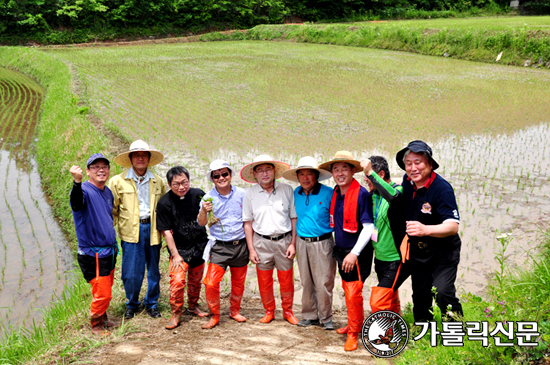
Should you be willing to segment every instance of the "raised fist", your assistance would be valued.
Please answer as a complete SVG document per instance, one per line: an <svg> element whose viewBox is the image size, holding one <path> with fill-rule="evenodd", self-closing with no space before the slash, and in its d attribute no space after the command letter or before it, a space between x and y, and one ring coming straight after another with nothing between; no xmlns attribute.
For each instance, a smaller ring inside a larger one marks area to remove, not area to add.
<svg viewBox="0 0 550 365"><path fill-rule="evenodd" d="M75 165L74 165L70 168L70 172L73 177L73 178L76 183L80 183L82 182L83 174L82 170L79 166Z"/></svg>
<svg viewBox="0 0 550 365"><path fill-rule="evenodd" d="M365 174L365 176L370 176L372 173L372 164L369 158L365 160L361 161L361 165Z"/></svg>

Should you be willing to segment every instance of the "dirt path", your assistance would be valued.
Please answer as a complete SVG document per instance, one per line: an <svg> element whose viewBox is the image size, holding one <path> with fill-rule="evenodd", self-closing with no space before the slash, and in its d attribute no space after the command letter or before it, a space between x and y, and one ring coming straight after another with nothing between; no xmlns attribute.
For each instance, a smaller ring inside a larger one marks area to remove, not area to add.
<svg viewBox="0 0 550 365"><path fill-rule="evenodd" d="M374 364L373 358L362 346L356 351L349 353L344 352L345 335L340 335L333 331L326 331L317 326L302 328L290 325L282 319L282 313L278 310L275 321L268 324L261 324L257 321L262 317L261 301L256 300L248 302L242 313L249 320L245 323L238 323L228 317L228 303L223 307L220 325L211 330L202 330L201 326L205 319L185 315L181 326L175 330L167 331L164 327L168 318L157 320L147 318L143 315L135 319L134 326L148 329L144 332L136 332L126 337L123 341L111 343L95 351L93 359L95 364L138 364L142 365L163 364L214 363L222 364L264 363L299 364L317 364L321 363L334 364ZM344 324L344 316L339 312L336 319L340 324Z"/></svg>
<svg viewBox="0 0 550 365"><path fill-rule="evenodd" d="M174 330L166 330L164 326L168 323L170 312L168 303L169 283L167 272L167 256L164 248L161 260L161 295L159 305L163 318L151 320L145 312L141 313L127 324L126 334L120 336L116 333L109 338L110 342L89 352L81 361L99 364L133 365L209 363L220 364L266 363L301 364L375 364L374 358L360 343L357 351L347 353L344 349L346 336L337 334L336 331L327 331L318 326L303 328L291 325L282 318L279 287L275 274L274 291L276 299L276 319L267 325L257 322L265 315L259 293L255 267L249 265L241 311L248 321L240 324L229 317L230 275L229 270L220 284L221 310L221 323L212 330L204 330L200 327L209 319L184 314L179 327ZM337 277L334 293L334 322L338 328L348 323L340 277ZM119 268L117 268L115 283L115 292L109 313L115 310L124 300ZM295 288L294 311L297 318L301 319L301 285L297 268L295 268ZM207 311L204 288L199 303L202 310ZM84 336L89 336L89 327L86 323L79 331ZM368 308L369 295L365 289L365 308Z"/></svg>

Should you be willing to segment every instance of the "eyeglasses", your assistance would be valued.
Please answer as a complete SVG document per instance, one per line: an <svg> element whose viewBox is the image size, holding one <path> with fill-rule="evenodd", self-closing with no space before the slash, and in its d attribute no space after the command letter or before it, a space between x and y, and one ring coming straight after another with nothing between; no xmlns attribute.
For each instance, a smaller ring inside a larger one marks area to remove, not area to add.
<svg viewBox="0 0 550 365"><path fill-rule="evenodd" d="M265 169L259 169L255 171L256 173L261 174L268 174L274 171L274 169L272 168L267 168Z"/></svg>
<svg viewBox="0 0 550 365"><path fill-rule="evenodd" d="M187 180L180 182L174 182L170 185L174 188L179 188L180 186L184 187L188 185L189 185L189 181Z"/></svg>
<svg viewBox="0 0 550 365"><path fill-rule="evenodd" d="M108 165L104 165L98 166L100 165L95 165L93 166L89 166L88 169L94 172L101 170L109 170L110 166Z"/></svg>
<svg viewBox="0 0 550 365"><path fill-rule="evenodd" d="M228 172L222 172L224 173L213 175L211 176L213 180L217 180L221 177L226 178L230 175Z"/></svg>

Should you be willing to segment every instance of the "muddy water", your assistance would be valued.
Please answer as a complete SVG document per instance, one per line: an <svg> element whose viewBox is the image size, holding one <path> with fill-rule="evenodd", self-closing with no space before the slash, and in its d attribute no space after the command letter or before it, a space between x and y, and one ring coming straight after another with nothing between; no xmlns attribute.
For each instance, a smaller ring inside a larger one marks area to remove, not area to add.
<svg viewBox="0 0 550 365"><path fill-rule="evenodd" d="M501 268L495 257L502 252L502 247L496 236L505 233L511 233L512 240L504 253L506 270L515 271L528 268L537 254L541 233L550 228L550 146L550 122L525 128L507 135L487 134L472 135L466 138L452 138L436 142L428 141L434 150L434 156L441 166L438 172L454 186L461 215L460 233L462 240L461 260L456 283L458 295L470 293L484 297L494 275ZM395 152L364 151L355 151L357 158L366 158L373 154L381 154L389 158L393 180L400 183L403 172L394 161ZM340 309L345 308L341 279L337 276L334 299L334 307ZM369 309L370 288L378 283L374 271L364 285L365 308ZM410 280L406 280L400 290L402 304L412 301ZM295 266L296 290L295 303L301 303L301 289L297 266ZM221 157L231 161L240 169L236 162L246 157L223 153ZM211 188L201 175L193 181L204 189ZM256 291L255 274L249 274L251 290L250 295L254 295ZM299 156L282 156L282 161L296 162ZM315 156L320 161L331 159L331 155L319 154ZM250 186L235 178L236 184L245 187ZM409 141L402 141L404 146ZM196 166L197 171L203 170ZM361 175L355 176L362 180ZM329 180L328 185L334 185Z"/></svg>
<svg viewBox="0 0 550 365"><path fill-rule="evenodd" d="M51 210L42 191L40 178L30 148L36 134L35 128L44 92L42 88L32 80L18 73L0 67L0 326L0 339L8 331L19 328L29 328L33 321L40 321L42 314L40 310L45 308L61 294L64 286L70 278L73 260L60 228L54 219Z"/></svg>

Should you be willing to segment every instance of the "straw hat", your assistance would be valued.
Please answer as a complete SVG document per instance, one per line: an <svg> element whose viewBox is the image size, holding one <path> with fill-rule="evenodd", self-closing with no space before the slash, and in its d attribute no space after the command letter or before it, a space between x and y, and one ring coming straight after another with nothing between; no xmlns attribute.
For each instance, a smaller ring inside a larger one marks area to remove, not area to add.
<svg viewBox="0 0 550 365"><path fill-rule="evenodd" d="M318 181L326 180L332 177L331 171L320 169L319 170L317 162L315 158L310 156L306 156L301 158L298 162L298 166L296 168L285 171L282 175L285 179L296 182L299 182L297 175L298 170L303 169L315 170L319 172L319 176Z"/></svg>
<svg viewBox="0 0 550 365"><path fill-rule="evenodd" d="M209 170L207 174L207 179L211 182L213 183L212 174L213 171L219 170L223 168L227 168L229 171L231 176L233 176L233 170L230 166L229 163L223 160L219 159L212 161L209 166Z"/></svg>
<svg viewBox="0 0 550 365"><path fill-rule="evenodd" d="M157 165L163 161L164 155L160 152L156 150L150 149L148 144L142 140L135 140L130 146L130 150L119 155L114 158L114 162L123 167L128 168L132 167L130 156L131 152L145 151L151 154L149 162L149 167Z"/></svg>
<svg viewBox="0 0 550 365"><path fill-rule="evenodd" d="M289 169L291 167L286 163L282 162L273 160L269 155L260 155L255 158L253 163L248 164L243 167L240 173L241 179L247 182L252 183L257 183L257 181L253 174L253 170L256 166L264 164L270 164L274 165L275 169L275 179L282 177L283 172Z"/></svg>
<svg viewBox="0 0 550 365"><path fill-rule="evenodd" d="M330 171L332 170L332 165L335 163L344 162L355 166L357 172L364 170L361 166L360 161L355 160L353 154L348 151L337 151L332 160L323 163L319 165L319 169L322 169Z"/></svg>

